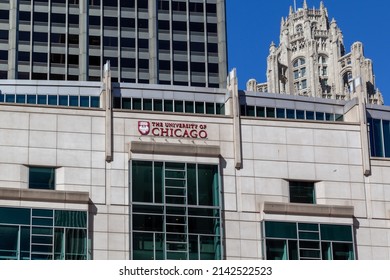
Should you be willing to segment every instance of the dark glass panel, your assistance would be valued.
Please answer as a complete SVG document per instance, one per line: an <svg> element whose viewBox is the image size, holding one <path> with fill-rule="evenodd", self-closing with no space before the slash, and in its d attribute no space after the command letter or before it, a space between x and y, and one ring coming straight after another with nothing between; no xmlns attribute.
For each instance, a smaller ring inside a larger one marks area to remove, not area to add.
<svg viewBox="0 0 390 280"><path fill-rule="evenodd" d="M316 112L316 120L325 120L324 113L322 112Z"/></svg>
<svg viewBox="0 0 390 280"><path fill-rule="evenodd" d="M162 232L163 230L163 216L161 215L140 214L139 214L134 214L132 215L133 223L133 230L148 231L157 231Z"/></svg>
<svg viewBox="0 0 390 280"><path fill-rule="evenodd" d="M154 99L153 102L153 107L154 105L153 110L156 111L163 111L162 106L162 102L163 104L162 100L158 99Z"/></svg>
<svg viewBox="0 0 390 280"><path fill-rule="evenodd" d="M60 210L56 210L55 213L55 226L68 227L73 227L86 228L87 226L87 212L83 211L74 211Z"/></svg>
<svg viewBox="0 0 390 280"><path fill-rule="evenodd" d="M152 99L143 99L143 110L145 110L152 111L153 107L152 103Z"/></svg>
<svg viewBox="0 0 390 280"><path fill-rule="evenodd" d="M87 250L86 252L87 244L87 230L83 229L66 229L65 232L65 259L68 260L86 260L87 258Z"/></svg>
<svg viewBox="0 0 390 280"><path fill-rule="evenodd" d="M259 117L265 117L265 109L264 107L260 107L256 106L256 116Z"/></svg>
<svg viewBox="0 0 390 280"><path fill-rule="evenodd" d="M206 114L215 114L215 104L213 103L206 102Z"/></svg>
<svg viewBox="0 0 390 280"><path fill-rule="evenodd" d="M194 113L194 102L192 101L185 101L185 112L188 113Z"/></svg>
<svg viewBox="0 0 390 280"><path fill-rule="evenodd" d="M30 223L30 209L22 208L1 207L0 208L0 223L9 224L14 224L29 225Z"/></svg>
<svg viewBox="0 0 390 280"><path fill-rule="evenodd" d="M142 161L133 161L132 164L132 201L137 202L153 202L153 169L152 162Z"/></svg>
<svg viewBox="0 0 390 280"><path fill-rule="evenodd" d="M272 222L268 221L266 222L265 223L265 231L266 237L285 238L297 239L297 230L296 225L295 223L281 222Z"/></svg>
<svg viewBox="0 0 390 280"><path fill-rule="evenodd" d="M195 102L195 113L205 114L204 113L204 102Z"/></svg>
<svg viewBox="0 0 390 280"><path fill-rule="evenodd" d="M136 260L153 260L154 258L154 241L153 234L151 233L142 233L134 232L133 235L133 259Z"/></svg>
<svg viewBox="0 0 390 280"><path fill-rule="evenodd" d="M34 189L48 189L53 190L55 187L55 169L53 168L39 167L30 167L29 170L29 188Z"/></svg>
<svg viewBox="0 0 390 280"><path fill-rule="evenodd" d="M133 98L133 109L136 110L142 110L142 99L138 98Z"/></svg>
<svg viewBox="0 0 390 280"><path fill-rule="evenodd" d="M167 112L173 112L173 100L164 100L164 111Z"/></svg>
<svg viewBox="0 0 390 280"><path fill-rule="evenodd" d="M131 103L131 98L122 98L122 109L131 109L132 107L131 105L132 101Z"/></svg>
<svg viewBox="0 0 390 280"><path fill-rule="evenodd" d="M285 260L288 258L287 255L286 240L277 240L267 239L266 242L266 259L269 260Z"/></svg>
<svg viewBox="0 0 390 280"><path fill-rule="evenodd" d="M333 260L352 260L354 259L353 248L353 244L349 243L332 243L333 255Z"/></svg>
<svg viewBox="0 0 390 280"><path fill-rule="evenodd" d="M218 179L218 171L216 165L206 165L198 164L198 187L199 205L219 206Z"/></svg>
<svg viewBox="0 0 390 280"><path fill-rule="evenodd" d="M334 241L348 241L352 242L353 241L352 236L352 230L351 226L341 225L336 225L322 224L320 225L321 233L321 240Z"/></svg>
<svg viewBox="0 0 390 280"><path fill-rule="evenodd" d="M71 95L70 97L69 95L69 106L79 106L79 98L80 97Z"/></svg>
<svg viewBox="0 0 390 280"><path fill-rule="evenodd" d="M162 203L163 199L162 200L163 192L163 188L164 184L163 182L164 178L163 173L163 163L161 162L154 162L154 187L155 203Z"/></svg>
<svg viewBox="0 0 390 280"><path fill-rule="evenodd" d="M22 104L26 103L26 96L24 95L16 95L16 103L18 103Z"/></svg>
<svg viewBox="0 0 390 280"><path fill-rule="evenodd" d="M59 98L59 105L62 106L68 106L68 96L66 96L60 95Z"/></svg>
<svg viewBox="0 0 390 280"><path fill-rule="evenodd" d="M290 202L295 203L305 203L314 204L315 202L315 194L314 183L312 182L305 182L293 181L289 183L290 197Z"/></svg>
<svg viewBox="0 0 390 280"><path fill-rule="evenodd" d="M302 110L296 110L296 118L299 119L305 119L305 112Z"/></svg>

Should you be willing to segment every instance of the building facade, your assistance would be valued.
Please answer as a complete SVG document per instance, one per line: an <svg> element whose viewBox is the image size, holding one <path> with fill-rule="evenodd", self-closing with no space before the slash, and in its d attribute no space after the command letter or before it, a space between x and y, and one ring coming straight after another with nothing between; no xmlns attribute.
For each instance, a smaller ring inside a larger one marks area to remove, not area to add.
<svg viewBox="0 0 390 280"><path fill-rule="evenodd" d="M364 94L368 103L377 104L383 104L383 99L380 91L376 87L372 61L364 56L363 44L359 41L353 44L348 52L343 41L343 35L335 20L329 20L328 12L322 1L319 9L310 9L304 0L303 8L294 11L291 6L288 18L282 18L280 32L280 42L277 47L272 41L267 60L267 83L258 83L253 78L247 82L247 90L254 91L286 94L342 100L349 100L354 97L355 87L360 84L364 84Z"/></svg>
<svg viewBox="0 0 390 280"><path fill-rule="evenodd" d="M107 65L103 82L37 81L6 80L1 83L0 110L0 259L309 259L390 259L389 207L390 108L378 105L366 105L361 99L339 100L239 91L235 71L230 72L228 90L118 83L110 82L110 70Z"/></svg>
<svg viewBox="0 0 390 280"><path fill-rule="evenodd" d="M103 71L103 66L108 59L111 65L113 81L133 83L180 85L200 87L225 88L227 72L225 13L225 0L91 0L87 1L71 0L6 0L0 2L0 79L100 81Z"/></svg>

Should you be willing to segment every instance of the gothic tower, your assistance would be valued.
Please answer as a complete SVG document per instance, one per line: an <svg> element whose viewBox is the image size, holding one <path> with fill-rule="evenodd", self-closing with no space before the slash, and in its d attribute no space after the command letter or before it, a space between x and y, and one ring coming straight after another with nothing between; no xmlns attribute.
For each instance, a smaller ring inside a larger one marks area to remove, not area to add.
<svg viewBox="0 0 390 280"><path fill-rule="evenodd" d="M267 60L267 83L258 83L252 79L247 82L247 90L324 98L345 100L349 100L358 94L355 89L360 85L366 85L359 88L361 93L367 99L367 103L383 104L382 94L375 87L375 83L371 59L364 58L363 45L360 41L353 44L349 53L346 52L343 40L343 35L334 18L329 22L328 12L321 0L320 9L309 9L305 0L302 7L295 11L290 7L289 17L281 19L280 43L278 47L272 42Z"/></svg>

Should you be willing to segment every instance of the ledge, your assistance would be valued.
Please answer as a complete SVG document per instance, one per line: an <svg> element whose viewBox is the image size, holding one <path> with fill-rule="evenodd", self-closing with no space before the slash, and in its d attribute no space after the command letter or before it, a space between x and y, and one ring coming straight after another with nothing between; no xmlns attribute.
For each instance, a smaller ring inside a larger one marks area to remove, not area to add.
<svg viewBox="0 0 390 280"><path fill-rule="evenodd" d="M194 156L215 157L219 157L220 153L220 147L212 145L198 145L184 144L162 143L132 141L130 145L130 152L134 153L153 154L171 155L188 156Z"/></svg>
<svg viewBox="0 0 390 280"><path fill-rule="evenodd" d="M25 201L31 201L54 202L66 203L81 204L89 204L89 192L62 191L52 190L27 189L4 188L0 188L0 199L10 200Z"/></svg>
<svg viewBox="0 0 390 280"><path fill-rule="evenodd" d="M345 217L349 218L354 216L354 207L352 206L321 205L312 204L292 203L268 202L264 202L263 207L263 212L267 214L297 215L314 216L339 217Z"/></svg>

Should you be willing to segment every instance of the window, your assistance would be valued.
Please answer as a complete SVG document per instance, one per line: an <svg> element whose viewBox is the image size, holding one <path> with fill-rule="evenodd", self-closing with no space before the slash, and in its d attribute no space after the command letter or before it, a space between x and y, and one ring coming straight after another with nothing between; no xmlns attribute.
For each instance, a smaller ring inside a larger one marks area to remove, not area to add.
<svg viewBox="0 0 390 280"><path fill-rule="evenodd" d="M304 91L307 87L306 72L305 59L303 58L297 58L293 63L293 70L294 84L295 92L303 94L303 89Z"/></svg>
<svg viewBox="0 0 390 280"><path fill-rule="evenodd" d="M289 184L289 188L290 202L293 203L302 203L315 204L315 190L314 183L312 182L290 181Z"/></svg>
<svg viewBox="0 0 390 280"><path fill-rule="evenodd" d="M0 207L0 260L26 260L30 259L49 260L59 259L74 260L87 260L87 211L78 211L26 208Z"/></svg>
<svg viewBox="0 0 390 280"><path fill-rule="evenodd" d="M354 251L352 231L352 226L348 225L323 224L311 223L279 222L273 221L264 221L264 228L266 255L267 260L354 260Z"/></svg>
<svg viewBox="0 0 390 280"><path fill-rule="evenodd" d="M32 189L41 189L54 190L55 188L55 168L51 167L29 167L29 188Z"/></svg>
<svg viewBox="0 0 390 280"><path fill-rule="evenodd" d="M220 220L218 165L169 162L131 161L131 198L132 245L133 243L132 259L221 259Z"/></svg>

